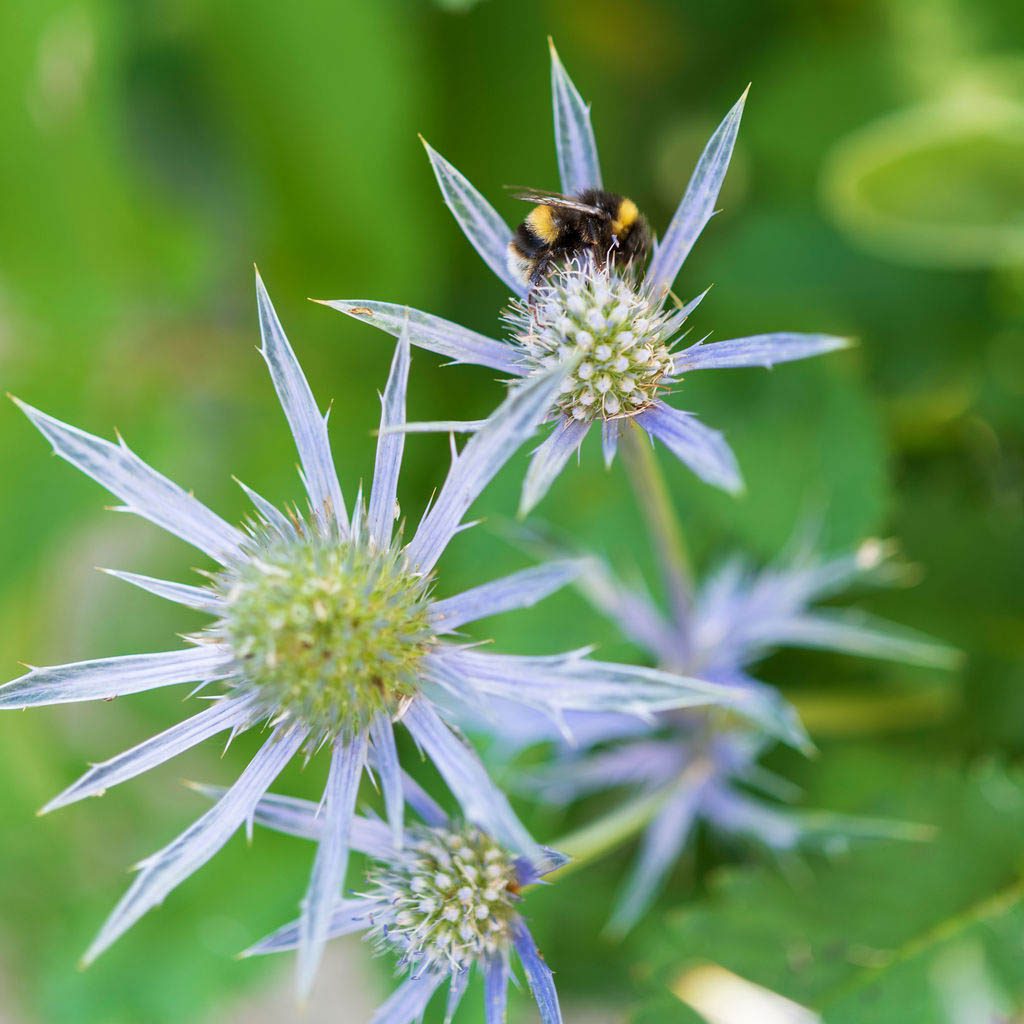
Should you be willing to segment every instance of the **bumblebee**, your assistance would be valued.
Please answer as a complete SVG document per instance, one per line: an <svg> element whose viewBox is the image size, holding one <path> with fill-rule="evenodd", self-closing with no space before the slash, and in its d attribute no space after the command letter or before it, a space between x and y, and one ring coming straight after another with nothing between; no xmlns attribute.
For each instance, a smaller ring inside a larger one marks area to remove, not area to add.
<svg viewBox="0 0 1024 1024"><path fill-rule="evenodd" d="M508 247L508 267L513 276L529 287L541 281L553 267L585 255L602 267L611 259L620 264L645 261L649 253L652 238L647 223L632 199L600 189L587 189L573 196L531 191L519 193L517 197L537 204L518 227Z"/></svg>

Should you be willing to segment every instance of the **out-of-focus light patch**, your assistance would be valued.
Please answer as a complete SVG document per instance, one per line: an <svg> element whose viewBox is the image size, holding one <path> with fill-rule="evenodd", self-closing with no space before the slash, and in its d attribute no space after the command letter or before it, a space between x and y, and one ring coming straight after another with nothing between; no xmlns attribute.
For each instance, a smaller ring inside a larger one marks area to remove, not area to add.
<svg viewBox="0 0 1024 1024"><path fill-rule="evenodd" d="M990 975L983 947L979 943L953 947L940 955L932 967L931 978L948 1024L1019 1024L1024 1018L1020 1012L1013 1014L1009 1008L1009 1001Z"/></svg>
<svg viewBox="0 0 1024 1024"><path fill-rule="evenodd" d="M710 1024L750 1024L755 1021L759 1024L821 1024L821 1018L813 1012L763 987L749 981L716 964L704 964L688 970L677 978L672 987L673 994L699 1014Z"/></svg>
<svg viewBox="0 0 1024 1024"><path fill-rule="evenodd" d="M40 38L35 73L29 83L27 101L29 109L37 125L42 129L54 129L72 119L84 102L87 84L95 62L96 43L94 27L86 11L79 8L70 8L53 17Z"/></svg>
<svg viewBox="0 0 1024 1024"><path fill-rule="evenodd" d="M884 258L914 265L960 269L1019 266L1024 254L1024 236L1019 217L1019 170L1024 153L1024 106L1011 91L994 87L992 81L979 85L971 78L952 79L943 99L893 113L861 127L838 142L825 163L820 192L827 212L848 237Z"/></svg>
<svg viewBox="0 0 1024 1024"><path fill-rule="evenodd" d="M876 568L891 552L883 541L877 538L869 538L861 544L856 553L856 560L858 568L865 571Z"/></svg>

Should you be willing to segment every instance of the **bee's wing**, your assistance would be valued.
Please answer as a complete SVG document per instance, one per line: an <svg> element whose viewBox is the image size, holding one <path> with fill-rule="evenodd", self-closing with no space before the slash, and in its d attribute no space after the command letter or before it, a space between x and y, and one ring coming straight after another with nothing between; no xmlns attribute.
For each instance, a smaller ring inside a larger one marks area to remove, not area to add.
<svg viewBox="0 0 1024 1024"><path fill-rule="evenodd" d="M567 209L608 220L608 214L603 210L597 207L581 203L571 197L558 193L529 189L515 191L514 198L537 204Z"/></svg>

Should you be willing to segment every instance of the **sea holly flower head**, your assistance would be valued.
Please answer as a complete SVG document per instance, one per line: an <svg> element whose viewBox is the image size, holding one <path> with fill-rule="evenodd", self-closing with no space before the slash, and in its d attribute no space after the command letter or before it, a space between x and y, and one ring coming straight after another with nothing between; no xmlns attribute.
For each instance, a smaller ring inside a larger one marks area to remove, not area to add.
<svg viewBox="0 0 1024 1024"><path fill-rule="evenodd" d="M608 265L599 268L581 258L555 270L531 290L529 301L515 300L505 318L523 351L528 375L544 372L578 354L574 370L563 379L556 405L563 417L577 421L610 420L631 415L654 404L673 372L673 359L668 343L682 318L649 301Z"/></svg>
<svg viewBox="0 0 1024 1024"><path fill-rule="evenodd" d="M572 579L579 568L571 559L538 566L446 598L435 598L435 566L477 496L534 430L556 398L565 368L557 366L517 387L455 457L447 478L407 543L395 525L410 351L407 331L400 338L385 391L371 494L347 508L334 465L325 421L260 280L256 280L263 353L298 449L309 512L283 512L247 487L255 512L245 528L235 528L141 460L124 442L110 443L21 405L56 451L120 498L124 509L141 515L195 546L219 564L201 587L122 572L113 574L152 593L213 616L211 627L192 637L189 649L36 668L0 688L0 709L103 699L186 682L218 687L205 710L92 769L46 806L50 810L109 789L220 733L235 734L267 722L271 734L253 760L212 808L169 845L143 862L135 880L86 954L89 962L217 852L250 817L260 798L294 756L329 748L330 764L321 813L324 828L302 910L298 985L303 992L312 984L330 922L330 904L346 873L351 823L364 768L375 768L395 843L402 837L403 803L394 727L400 723L438 770L458 801L465 821L537 864L545 857L471 748L450 724L454 708L499 697L547 716L564 732L566 714L578 711L612 711L648 717L668 708L744 700L729 688L642 668L599 662L580 652L537 658L480 652L459 638L460 627L481 618L534 604Z"/></svg>
<svg viewBox="0 0 1024 1024"><path fill-rule="evenodd" d="M296 517L288 536L262 524L235 559L214 577L214 590L222 596L224 615L211 632L223 639L235 657L235 674L247 679L266 703L307 726L315 737L330 738L367 728L379 714L395 719L404 702L416 696L423 657L436 643L436 630L430 614L431 576L412 573L400 546L376 548L365 535L339 539Z"/></svg>
<svg viewBox="0 0 1024 1024"><path fill-rule="evenodd" d="M538 790L557 803L607 789L626 787L663 795L662 803L642 839L641 848L609 926L620 934L630 929L645 912L701 821L722 833L752 839L777 852L811 844L833 850L854 837L921 838L920 828L795 809L784 805L800 795L796 787L760 766L759 759L775 738L735 721L723 728L682 711L668 710L649 723L612 716L592 716L573 730L579 743L563 749L555 765L538 773ZM590 559L577 580L586 597L663 668L765 694L775 690L749 673L752 665L782 647L806 647L935 668L950 668L958 662L959 653L931 638L853 609L815 606L857 582L885 583L898 576L891 545L870 539L848 554L822 559L804 542L773 565L756 571L737 559L724 564L667 617L647 593L618 579L600 560ZM522 722L518 744L557 736L534 719L533 726ZM668 580L675 593L692 590L686 579ZM789 708L793 742L802 735L795 712Z"/></svg>
<svg viewBox="0 0 1024 1024"><path fill-rule="evenodd" d="M544 274L524 276L516 254L508 255L513 232L497 212L460 172L427 144L427 152L445 202L476 251L509 289L513 299L504 319L511 335L505 340L491 338L430 314L375 300L331 300L325 304L397 336L407 322L411 342L460 362L480 364L507 374L512 388L560 359L567 360L567 377L546 418L555 427L535 452L524 482L520 512L526 513L539 502L594 424L600 424L605 461L613 461L622 431L636 427L662 443L702 480L733 493L743 488L737 460L723 436L667 402L686 374L707 369L773 365L847 347L848 340L825 334L767 333L706 344L702 340L680 349L684 325L706 292L684 305L670 292L684 261L712 215L728 169L746 99L745 91L709 140L676 211L647 266L617 258L615 240L606 253L584 249L545 263ZM563 193L572 201L604 187L589 110L551 46L552 82L556 152Z"/></svg>
<svg viewBox="0 0 1024 1024"><path fill-rule="evenodd" d="M371 934L378 948L395 950L406 961L433 969L465 970L481 957L497 955L509 942L520 884L513 856L475 826L457 828L417 826L406 831L405 855L368 872L366 897L390 909L390 914L375 917Z"/></svg>
<svg viewBox="0 0 1024 1024"><path fill-rule="evenodd" d="M567 860L547 848L540 862L518 854L480 827L450 817L408 776L402 775L404 797L423 820L406 828L399 843L382 821L357 815L351 829L351 846L368 856L365 880L360 892L347 896L336 893L327 934L331 938L361 932L377 954L393 958L407 977L374 1016L370 1024L408 1024L419 1019L437 990L448 982L445 1021L450 1022L458 1009L474 968L483 972L486 1024L505 1024L513 955L518 956L543 1024L560 1024L562 1017L552 977L520 912L529 890ZM268 793L256 806L253 819L261 825L301 838L322 840L324 825L315 803ZM298 948L301 922L287 924L246 951L247 956L272 954Z"/></svg>

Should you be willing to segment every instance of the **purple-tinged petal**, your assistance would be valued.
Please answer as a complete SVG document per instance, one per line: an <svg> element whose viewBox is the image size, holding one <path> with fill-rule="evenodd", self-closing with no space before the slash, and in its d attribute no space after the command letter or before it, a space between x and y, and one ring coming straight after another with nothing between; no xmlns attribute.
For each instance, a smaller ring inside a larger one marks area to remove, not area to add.
<svg viewBox="0 0 1024 1024"><path fill-rule="evenodd" d="M588 558L579 580L579 589L594 606L615 622L624 635L654 656L660 663L673 663L680 647L676 633L683 627L673 628L647 594L631 588L613 575L605 564L596 558Z"/></svg>
<svg viewBox="0 0 1024 1024"><path fill-rule="evenodd" d="M802 833L794 815L790 812L780 810L744 796L726 786L718 786L708 793L704 811L707 821L726 832L750 836L773 850L792 850L799 844Z"/></svg>
<svg viewBox="0 0 1024 1024"><path fill-rule="evenodd" d="M193 609L215 615L223 615L224 607L223 600L208 587L198 587L154 578L134 573L109 569L102 569L106 574L134 585L155 595Z"/></svg>
<svg viewBox="0 0 1024 1024"><path fill-rule="evenodd" d="M759 367L770 368L775 364L802 359L849 347L852 343L849 339L821 334L771 333L722 341L711 344L699 342L676 354L674 358L674 374L679 375L692 371L714 368Z"/></svg>
<svg viewBox="0 0 1024 1024"><path fill-rule="evenodd" d="M468 699L480 694L525 704L546 712L559 721L563 712L614 712L650 717L658 711L712 704L734 707L738 698L746 695L728 686L643 667L592 660L576 652L551 656L521 656L486 653L469 649L446 647L425 657L425 670L430 678L445 673L452 688L459 687Z"/></svg>
<svg viewBox="0 0 1024 1024"><path fill-rule="evenodd" d="M562 191L569 196L588 189L603 187L597 148L591 124L589 108L570 79L556 52L553 41L549 40L550 49L555 141Z"/></svg>
<svg viewBox="0 0 1024 1024"><path fill-rule="evenodd" d="M256 282L262 346L261 353L266 361L277 393L294 438L302 466L304 481L313 513L323 525L335 521L346 531L348 527L347 512L332 456L325 417L321 413L258 273Z"/></svg>
<svg viewBox="0 0 1024 1024"><path fill-rule="evenodd" d="M700 158L684 195L663 238L657 248L649 266L645 282L655 296L670 290L682 265L699 236L715 211L715 204L726 175L739 127L747 92L745 91L712 136Z"/></svg>
<svg viewBox="0 0 1024 1024"><path fill-rule="evenodd" d="M87 797L103 795L109 788L135 777L159 765L215 735L228 729L246 728L255 717L257 701L254 693L243 696L221 699L201 712L105 762L96 764L73 784L48 803L39 813L47 813Z"/></svg>
<svg viewBox="0 0 1024 1024"><path fill-rule="evenodd" d="M559 366L510 387L508 396L480 430L475 433L455 460L435 503L423 517L407 551L410 562L421 573L429 572L459 528L464 514L477 497L519 447L532 435L549 410L567 368Z"/></svg>
<svg viewBox="0 0 1024 1024"><path fill-rule="evenodd" d="M734 494L740 492L743 486L735 456L721 433L705 426L692 414L679 411L659 401L634 418L652 437L656 437L699 477L706 482Z"/></svg>
<svg viewBox="0 0 1024 1024"><path fill-rule="evenodd" d="M268 793L261 798L252 815L254 823L297 838L319 841L324 837L324 818L319 804L303 799ZM356 815L352 820L349 835L349 848L380 860L387 860L395 855L389 828L380 820ZM218 799L227 791L222 787L191 783L193 789L211 799Z"/></svg>
<svg viewBox="0 0 1024 1024"><path fill-rule="evenodd" d="M389 428L404 425L406 417L406 394L410 363L409 333L406 325L401 331L382 401L382 412L376 453L374 474L367 523L371 540L380 548L389 546L396 514L397 490L405 440L403 432L389 432Z"/></svg>
<svg viewBox="0 0 1024 1024"><path fill-rule="evenodd" d="M545 859L539 864L535 864L524 857L517 857L514 861L515 874L518 884L522 887L538 884L549 874L571 862L571 857L549 847L542 847Z"/></svg>
<svg viewBox="0 0 1024 1024"><path fill-rule="evenodd" d="M110 916L85 955L83 963L91 963L145 913L162 902L169 893L215 855L243 823L249 819L261 797L305 741L306 731L292 726L281 726L276 730L220 801L166 847L140 864L138 876Z"/></svg>
<svg viewBox="0 0 1024 1024"><path fill-rule="evenodd" d="M343 883L349 855L349 835L360 782L367 756L367 734L363 731L346 742L338 739L334 746L324 797L323 816L323 832L319 842L309 883L301 908L297 972L297 988L300 997L305 997L310 991L322 957L337 895Z"/></svg>
<svg viewBox="0 0 1024 1024"><path fill-rule="evenodd" d="M533 776L533 789L547 801L555 803L567 803L584 795L618 787L650 787L666 784L682 770L687 756L685 747L676 739L668 740L637 740L568 761L560 760L546 766Z"/></svg>
<svg viewBox="0 0 1024 1024"><path fill-rule="evenodd" d="M402 776L403 792L405 801L429 827L445 827L449 825L449 820L448 816L437 802L409 775L403 771Z"/></svg>
<svg viewBox="0 0 1024 1024"><path fill-rule="evenodd" d="M431 609L431 616L440 631L449 633L468 623L509 611L530 607L571 582L580 572L581 564L579 560L563 559L523 570L503 578L471 589L453 597L435 602Z"/></svg>
<svg viewBox="0 0 1024 1024"><path fill-rule="evenodd" d="M837 594L854 579L861 578L873 582L884 577L884 565L891 552L890 546L878 540L867 540L853 553L825 560L814 557L804 545L793 555L755 573L734 558L713 574L701 589L699 624L705 646L732 647L734 661L750 661L762 649L777 645L776 630L785 627L790 617L802 615L813 601Z"/></svg>
<svg viewBox="0 0 1024 1024"><path fill-rule="evenodd" d="M431 760L460 804L467 820L478 825L511 848L539 862L543 859L542 851L516 816L504 794L495 786L475 752L440 718L426 699L417 696L410 704L402 720L417 743Z"/></svg>
<svg viewBox="0 0 1024 1024"><path fill-rule="evenodd" d="M396 849L401 849L403 844L404 806L403 780L390 715L380 712L371 722L370 731L374 765L379 775L386 813L392 832L392 840Z"/></svg>
<svg viewBox="0 0 1024 1024"><path fill-rule="evenodd" d="M693 786L683 790L667 802L644 834L639 855L631 870L629 878L607 926L608 933L620 938L632 929L648 909L682 851L696 819L703 793L703 786Z"/></svg>
<svg viewBox="0 0 1024 1024"><path fill-rule="evenodd" d="M291 836L318 841L323 837L323 822L319 804L308 800L271 793L267 793L261 798L251 817L254 823ZM218 799L224 792L222 787L198 784L193 788L212 799Z"/></svg>
<svg viewBox="0 0 1024 1024"><path fill-rule="evenodd" d="M577 451L590 428L590 424L563 416L545 441L533 453L524 481L518 514L523 517L530 513L543 498L571 456Z"/></svg>
<svg viewBox="0 0 1024 1024"><path fill-rule="evenodd" d="M962 653L921 633L854 610L823 609L802 615L793 615L771 626L771 644L830 650L872 658L941 669L952 669L963 661Z"/></svg>
<svg viewBox="0 0 1024 1024"><path fill-rule="evenodd" d="M524 369L515 346L491 338L440 317L401 305L370 300L320 300L322 304L398 337L407 322L410 343L424 349L449 358L454 362L484 366L520 377Z"/></svg>
<svg viewBox="0 0 1024 1024"><path fill-rule="evenodd" d="M372 900L360 899L341 900L336 898L327 929L327 938L332 939L363 930L368 926L376 905ZM278 929L241 953L241 957L245 958L294 950L300 947L300 922L296 920Z"/></svg>
<svg viewBox="0 0 1024 1024"><path fill-rule="evenodd" d="M467 967L451 976L444 1020L444 1024L451 1024L462 1000L467 988L470 976L470 968Z"/></svg>
<svg viewBox="0 0 1024 1024"><path fill-rule="evenodd" d="M634 716L614 713L567 712L561 722L553 722L549 715L515 701L489 697L483 707L471 708L464 704L455 719L465 724L466 728L490 733L494 741L496 754L507 760L517 752L537 744L550 742L565 747L586 749L598 743L644 735L651 731L651 722Z"/></svg>
<svg viewBox="0 0 1024 1024"><path fill-rule="evenodd" d="M430 161L446 204L452 213L470 242L487 264L515 295L522 296L525 292L524 286L509 270L507 264L508 245L513 233L500 216L467 179L427 143L423 140Z"/></svg>
<svg viewBox="0 0 1024 1024"><path fill-rule="evenodd" d="M194 497L151 468L129 449L123 440L113 444L59 421L16 399L16 403L51 444L55 453L95 480L125 503L123 509L145 518L221 562L225 564L244 542L244 535L207 508Z"/></svg>
<svg viewBox="0 0 1024 1024"><path fill-rule="evenodd" d="M510 967L507 956L503 954L495 954L486 959L483 967L484 981L485 1024L505 1024L506 1018L508 989L510 977Z"/></svg>
<svg viewBox="0 0 1024 1024"><path fill-rule="evenodd" d="M13 709L90 700L108 700L119 696L187 682L204 683L231 675L234 661L229 650L221 645L209 644L179 651L105 658L57 666L31 669L28 673L0 687L0 709Z"/></svg>
<svg viewBox="0 0 1024 1024"><path fill-rule="evenodd" d="M437 973L425 973L407 978L385 1003L380 1006L368 1024L409 1024L420 1019L434 993L441 984L445 976Z"/></svg>
<svg viewBox="0 0 1024 1024"><path fill-rule="evenodd" d="M531 934L522 919L517 919L512 924L512 935L515 948L525 971L529 987L539 1009L542 1024L562 1024L562 1018L551 970L541 956Z"/></svg>

